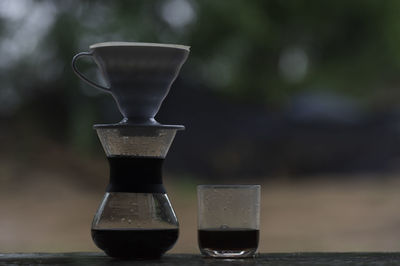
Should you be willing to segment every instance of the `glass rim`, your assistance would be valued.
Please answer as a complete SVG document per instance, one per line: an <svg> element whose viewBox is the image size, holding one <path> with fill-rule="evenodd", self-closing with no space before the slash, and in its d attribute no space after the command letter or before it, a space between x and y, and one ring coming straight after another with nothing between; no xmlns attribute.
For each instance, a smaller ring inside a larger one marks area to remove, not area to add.
<svg viewBox="0 0 400 266"><path fill-rule="evenodd" d="M260 189L261 187L261 185L248 185L242 184L240 185L199 185L198 184L197 189L207 188L222 189L232 189L255 188Z"/></svg>

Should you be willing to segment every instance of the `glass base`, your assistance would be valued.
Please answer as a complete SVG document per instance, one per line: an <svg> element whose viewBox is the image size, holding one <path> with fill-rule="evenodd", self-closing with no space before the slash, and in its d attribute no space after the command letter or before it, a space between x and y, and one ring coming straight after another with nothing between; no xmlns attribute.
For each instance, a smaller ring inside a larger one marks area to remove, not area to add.
<svg viewBox="0 0 400 266"><path fill-rule="evenodd" d="M199 249L203 255L208 256L215 258L242 258L253 257L257 249L253 249L235 250L217 250L206 248Z"/></svg>

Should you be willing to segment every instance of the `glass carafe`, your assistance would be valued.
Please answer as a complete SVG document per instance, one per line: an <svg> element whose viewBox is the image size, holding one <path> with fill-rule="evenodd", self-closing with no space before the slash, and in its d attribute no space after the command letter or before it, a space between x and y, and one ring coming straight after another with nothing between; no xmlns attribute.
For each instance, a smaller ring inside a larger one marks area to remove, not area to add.
<svg viewBox="0 0 400 266"><path fill-rule="evenodd" d="M177 130L181 128L174 126L170 127L166 126L159 127L147 126L130 126L118 125L95 125L97 132L107 156L110 168L110 181L103 199L92 223L92 238L96 245L111 257L126 258L157 258L173 247L178 237L178 221L162 183L162 164Z"/></svg>

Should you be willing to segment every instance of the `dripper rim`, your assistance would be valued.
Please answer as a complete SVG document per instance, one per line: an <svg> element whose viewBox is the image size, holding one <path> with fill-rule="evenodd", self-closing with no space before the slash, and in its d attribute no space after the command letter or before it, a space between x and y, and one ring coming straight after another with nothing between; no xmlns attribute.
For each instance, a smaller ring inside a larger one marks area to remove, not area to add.
<svg viewBox="0 0 400 266"><path fill-rule="evenodd" d="M181 130L185 130L185 126L181 125L174 125L154 124L131 124L119 123L115 123L113 124L95 124L93 125L93 129L104 128L148 128L170 129L177 130L177 131Z"/></svg>
<svg viewBox="0 0 400 266"><path fill-rule="evenodd" d="M181 49L185 50L190 51L190 46L181 45L177 44L169 44L157 43L137 42L125 42L109 41L111 42L106 42L96 43L89 46L90 49L93 49L103 47L107 47L126 46L138 46L155 47L170 48Z"/></svg>

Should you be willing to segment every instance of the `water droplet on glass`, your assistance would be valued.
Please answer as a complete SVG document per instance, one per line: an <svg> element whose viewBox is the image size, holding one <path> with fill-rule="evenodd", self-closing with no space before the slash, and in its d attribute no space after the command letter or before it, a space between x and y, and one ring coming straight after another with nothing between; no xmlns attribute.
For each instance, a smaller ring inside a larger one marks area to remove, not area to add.
<svg viewBox="0 0 400 266"><path fill-rule="evenodd" d="M125 218L121 218L121 222L125 222L126 219Z"/></svg>
<svg viewBox="0 0 400 266"><path fill-rule="evenodd" d="M128 219L128 223L131 224L132 222L132 220L130 219Z"/></svg>
<svg viewBox="0 0 400 266"><path fill-rule="evenodd" d="M229 229L229 226L224 224L220 226L220 229Z"/></svg>

